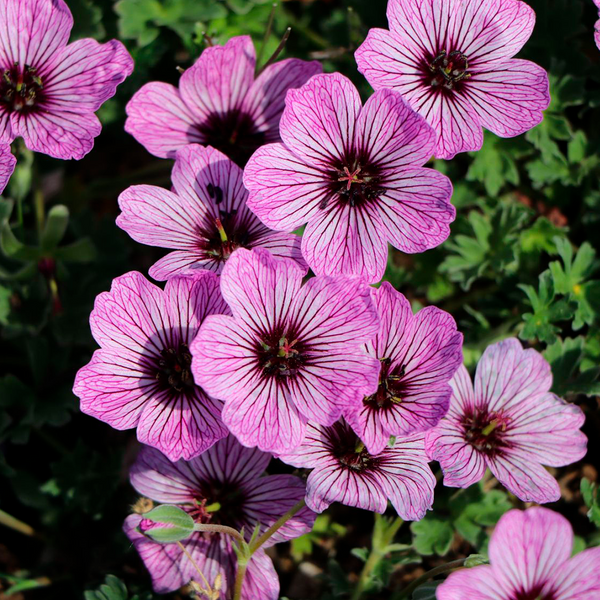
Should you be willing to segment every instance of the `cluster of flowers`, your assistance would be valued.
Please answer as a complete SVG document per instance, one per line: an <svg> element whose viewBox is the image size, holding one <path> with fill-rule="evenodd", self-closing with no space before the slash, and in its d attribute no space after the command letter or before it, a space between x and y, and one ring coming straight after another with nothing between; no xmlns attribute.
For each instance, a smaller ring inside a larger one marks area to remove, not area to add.
<svg viewBox="0 0 600 600"><path fill-rule="evenodd" d="M501 136L515 136L538 124L549 101L547 73L531 62L513 58L530 36L535 13L521 0L389 0L390 31L373 29L356 53L357 65L376 91L363 106L355 86L341 74L322 74L319 63L287 58L257 72L253 44L245 35L206 49L194 65L182 74L179 88L158 82L144 85L128 103L126 129L155 156L175 159L171 191L142 184L122 192L117 224L138 242L173 250L149 269L153 279L167 281L163 290L135 271L121 276L96 301L89 323L100 348L78 374L74 386L83 411L119 429L135 428L144 447L131 471L134 489L156 502L182 505L197 523L229 525L249 538L256 524L264 531L306 496L306 504L267 543L275 543L308 532L316 515L334 501L382 513L390 501L403 520L419 520L432 505L435 480L428 462L438 460L447 486L466 487L481 479L487 467L514 494L525 501L548 502L560 498L558 484L541 465L563 466L584 456L583 412L552 394L550 367L540 354L509 338L486 349L473 384L462 362L462 337L450 315L433 306L413 314L408 300L387 283L373 289L384 273L388 243L407 253L421 252L445 241L455 215L449 178L423 165L433 156L447 158L482 146L482 126ZM62 0L6 0L0 9L0 188L15 167L7 144L20 135L29 148L60 158L80 158L90 150L101 126L94 113L134 68L122 44L82 40L66 45L73 18ZM550 597L573 573L553 568L569 556L561 518L541 509L507 515L499 525L492 551L492 566L453 576L439 589L442 600L464 597L463 590L491 599ZM159 544L145 536L146 518L138 513L127 518L125 529L147 565L158 593L173 590L195 578L197 568L229 598L237 557L228 535L195 533L182 544ZM519 531L526 553L545 520L564 538L543 576L528 578L515 593L501 574L519 550L502 540ZM277 599L279 585L270 559L261 549L252 557L241 595L246 600ZM271 457L310 471L306 483L287 475L261 477ZM292 232L306 224L302 238ZM302 283L310 267L315 276Z"/></svg>

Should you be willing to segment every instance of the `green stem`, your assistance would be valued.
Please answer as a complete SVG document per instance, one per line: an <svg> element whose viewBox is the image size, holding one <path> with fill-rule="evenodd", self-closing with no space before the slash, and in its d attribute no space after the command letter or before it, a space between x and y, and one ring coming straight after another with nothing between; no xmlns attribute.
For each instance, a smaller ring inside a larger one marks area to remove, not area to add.
<svg viewBox="0 0 600 600"><path fill-rule="evenodd" d="M238 564L234 587L234 591L233 600L241 600L243 584L247 568L246 564Z"/></svg>
<svg viewBox="0 0 600 600"><path fill-rule="evenodd" d="M301 510L306 506L304 498L283 515L259 537L255 541L250 544L250 552L253 553L257 550L278 530L288 521L296 515Z"/></svg>
<svg viewBox="0 0 600 600"><path fill-rule="evenodd" d="M245 541L242 535L236 530L230 527L222 525L202 524L198 523L194 525L194 531L204 532L211 533L220 533L231 536L239 543L244 543Z"/></svg>
<svg viewBox="0 0 600 600"><path fill-rule="evenodd" d="M409 598L414 590L423 583L439 575L463 566L466 559L459 559L454 561L441 565L432 569L416 579L408 586L400 592L400 594L395 600L403 600Z"/></svg>
<svg viewBox="0 0 600 600"><path fill-rule="evenodd" d="M262 60L263 54L267 43L271 34L277 3L273 3L272 6L262 43L257 56L256 61L257 69L260 64Z"/></svg>
<svg viewBox="0 0 600 600"><path fill-rule="evenodd" d="M45 209L43 193L37 173L33 176L36 177L36 181L33 194L34 204L34 208L38 237L40 240L44 229L45 215Z"/></svg>
<svg viewBox="0 0 600 600"><path fill-rule="evenodd" d="M360 600L363 594L372 572L381 559L385 556L388 547L391 543L403 523L402 519L398 517L392 523L381 540L376 541L374 535L371 552L366 562L360 575L358 583L353 592L350 600ZM383 519L382 515L375 513L375 520Z"/></svg>
<svg viewBox="0 0 600 600"><path fill-rule="evenodd" d="M29 525L13 517L4 511L0 510L0 524L10 528L23 534L32 537L36 537L37 535L34 529Z"/></svg>

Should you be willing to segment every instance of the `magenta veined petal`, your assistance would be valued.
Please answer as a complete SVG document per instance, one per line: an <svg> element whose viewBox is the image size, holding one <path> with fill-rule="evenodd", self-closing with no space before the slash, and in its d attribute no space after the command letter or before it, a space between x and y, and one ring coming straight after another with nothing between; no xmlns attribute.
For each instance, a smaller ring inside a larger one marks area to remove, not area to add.
<svg viewBox="0 0 600 600"><path fill-rule="evenodd" d="M303 270L292 260L275 257L264 249L237 249L226 264L221 275L221 291L233 314L207 317L192 345L194 377L208 393L224 402L223 419L232 433L246 446L256 446L265 451L286 451L301 445L309 419L328 426L336 421L346 406L360 402L364 396L375 392L380 363L367 354L363 346L377 331L378 319L367 284L362 279L345 277L314 277L302 286Z"/></svg>
<svg viewBox="0 0 600 600"><path fill-rule="evenodd" d="M110 291L98 295L90 319L92 333L101 348L95 352L91 361L78 371L73 392L80 398L82 411L103 421L118 429L137 428L138 440L157 448L172 460L190 459L205 451L229 432L221 420L222 402L208 395L195 381L190 369L191 357L189 347L201 324L210 315L230 312L220 294L218 276L204 270L188 277L175 277L167 282L164 291L146 280L140 273L130 272L114 280Z"/></svg>
<svg viewBox="0 0 600 600"><path fill-rule="evenodd" d="M288 59L270 65L255 79L256 56L253 44L249 36L232 37L224 46L215 45L204 50L196 62L182 74L178 88L164 83L154 82L146 84L133 96L126 108L128 117L125 126L126 130L151 153L162 158L174 158L178 150L190 144L209 145L221 151L242 168L253 152L263 144L279 140L279 123L287 91L300 86L322 70L319 62Z"/></svg>
<svg viewBox="0 0 600 600"><path fill-rule="evenodd" d="M303 498L306 486L299 478L289 475L263 475L271 456L256 449L244 448L231 434L217 443L201 455L189 461L172 462L156 450L146 447L141 450L130 472L131 483L138 493L154 501L178 505L198 523L222 524L243 532L248 541L258 524L262 533ZM237 559L229 535L195 533L182 542L185 552L176 544L159 544L144 536L138 529L143 522L143 514L132 514L125 520L124 529L150 573L155 591L159 593L171 592L197 578L196 565L211 586L220 575L222 582L221 592L228 596L233 588ZM241 596L246 600L276 600L279 596L279 582L271 561L261 548L250 561ZM316 515L305 506L271 537L266 546L295 538L310 531ZM206 505L218 506L217 510L205 511Z"/></svg>
<svg viewBox="0 0 600 600"><path fill-rule="evenodd" d="M337 73L315 76L300 88L288 91L280 126L282 143L267 144L255 152L244 169L244 183L250 193L248 206L268 226L279 231L290 231L306 223L302 241L302 254L316 275L341 275L360 276L370 283L380 281L386 267L388 242L407 253L421 252L440 245L449 235L449 224L455 219L455 211L450 202L453 187L447 177L423 166L434 152L435 133L422 117L415 113L396 91L379 90L362 106L358 92L349 79Z"/></svg>
<svg viewBox="0 0 600 600"><path fill-rule="evenodd" d="M435 157L450 160L456 153L481 149L483 127L502 137L514 137L539 124L550 101L547 73L534 63L513 58L530 37L535 21L535 12L522 0L454 0L443 2L436 0L390 0L388 4L389 30L371 29L366 39L355 54L359 70L376 90L389 89L399 92L411 107L423 116L436 133Z"/></svg>
<svg viewBox="0 0 600 600"><path fill-rule="evenodd" d="M0 142L11 142L20 135L29 149L62 159L80 159L92 149L94 141L101 131L100 122L94 114L104 102L115 94L117 86L133 71L133 60L121 42L114 40L101 44L91 39L83 39L67 44L73 21L70 10L63 0L13 0L4 3L0 9L0 56L5 63L0 65L5 74L0 84Z"/></svg>
<svg viewBox="0 0 600 600"><path fill-rule="evenodd" d="M11 152L10 145L0 143L0 194L4 190L14 170L16 163L16 157Z"/></svg>
<svg viewBox="0 0 600 600"><path fill-rule="evenodd" d="M564 466L580 460L586 453L587 439L580 429L584 421L584 414L578 406L567 402L549 392L552 382L550 367L542 355L532 349L524 350L518 340L509 338L487 348L478 364L474 390L466 368L460 367L451 383L453 390L448 413L435 428L426 433L426 449L430 458L439 462L444 473L444 485L452 487L467 487L481 479L487 467L505 487L522 500L543 503L559 500L560 494L558 483L542 466Z"/></svg>

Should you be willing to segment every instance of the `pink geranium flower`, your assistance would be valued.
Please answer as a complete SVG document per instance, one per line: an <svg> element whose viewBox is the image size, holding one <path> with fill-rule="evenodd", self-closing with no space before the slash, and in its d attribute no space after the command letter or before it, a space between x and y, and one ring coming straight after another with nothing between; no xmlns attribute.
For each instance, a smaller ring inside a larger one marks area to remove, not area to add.
<svg viewBox="0 0 600 600"><path fill-rule="evenodd" d="M529 61L512 58L530 37L535 21L535 12L522 0L389 0L387 12L390 30L372 29L355 54L359 69L375 89L394 89L401 93L413 109L423 116L437 133L435 157L449 159L459 152L479 150L483 143L482 126L502 137L513 137L530 129L542 121L543 113L550 101L548 77L544 69Z"/></svg>
<svg viewBox="0 0 600 600"><path fill-rule="evenodd" d="M161 453L149 448L143 448L131 470L130 477L133 487L141 494L158 502L179 505L193 517L196 522L225 525L243 532L248 542L258 523L261 534L301 500L305 492L305 486L299 478L289 475L262 476L270 460L270 456L257 450L243 448L231 435L213 446L202 455L187 462L170 463ZM196 564L194 565L177 544L158 544L139 532L140 523L144 527L143 516L134 513L125 520L124 530L139 553L152 578L154 590L160 594L174 591L193 580L203 584L196 565L212 588L219 573L222 579L220 598L231 598L237 562L231 536L214 533L195 533L181 543ZM277 600L279 596L279 582L271 560L261 548L251 557L242 588L242 600ZM303 535L311 530L316 514L304 507L274 534L262 548Z"/></svg>
<svg viewBox="0 0 600 600"><path fill-rule="evenodd" d="M360 406L345 411L346 419L364 443L371 454L378 454L384 450L391 436L402 436L425 431L434 427L447 412L451 393L450 380L462 361L462 334L458 333L453 318L447 313L435 307L426 307L413 316L409 301L385 281L380 288L372 290L371 294L380 318L380 326L378 334L366 344L368 354L379 360L381 367L378 389L375 394L365 397Z"/></svg>
<svg viewBox="0 0 600 600"><path fill-rule="evenodd" d="M313 271L320 275L350 274L363 276L370 282L380 281L385 269L389 242L404 252L417 253L441 244L449 236L449 224L456 215L450 200L452 187L448 178L436 171L422 166L433 154L435 134L422 117L413 112L396 92L386 90L375 93L363 107L357 90L349 80L340 74L315 75L303 88L288 91L280 128L282 142L261 147L250 159L244 173L244 183L250 191L249 206L267 226L280 231L291 231L308 222L302 240L302 253Z"/></svg>
<svg viewBox="0 0 600 600"><path fill-rule="evenodd" d="M396 440L378 453L370 454L348 424L342 420L328 427L309 424L303 445L291 452L277 453L278 458L296 467L313 469L307 479L306 505L316 512L322 512L333 502L339 502L347 505L381 513L385 512L388 498L403 520L420 520L432 506L436 479L429 468L422 434Z"/></svg>
<svg viewBox="0 0 600 600"><path fill-rule="evenodd" d="M77 373L73 392L80 398L82 412L97 418L120 430L136 427L139 441L157 448L172 460L193 458L229 433L220 419L222 403L210 397L194 380L191 370L190 344L206 315L230 312L220 294L218 276L202 270L193 276L171 278L163 290L149 282L139 272L130 272L114 280L110 291L98 295L90 319L91 331L101 348L95 351L91 361Z"/></svg>
<svg viewBox="0 0 600 600"><path fill-rule="evenodd" d="M242 444L268 451L286 451L302 444L308 419L328 426L340 417L343 406L356 404L376 390L380 362L368 356L362 346L378 329L378 319L367 286L361 279L342 277L316 277L301 285L304 272L293 260L274 258L268 251L239 249L228 259L221 276L221 291L234 316L210 316L204 322L191 348L193 357L192 370L197 381L212 395L225 401L223 420Z"/></svg>
<svg viewBox="0 0 600 600"><path fill-rule="evenodd" d="M293 258L305 267L300 248L300 237L293 234L279 233L268 230L246 206L247 192L242 183L242 170L223 154L212 148L192 144L178 150L172 176L173 192L156 186L142 185L132 186L120 195L119 202L122 214L117 217L117 224L139 242L175 250L150 267L149 274L157 280L165 280L175 275L205 268L220 274L225 262L236 248L264 247L275 255Z"/></svg>
<svg viewBox="0 0 600 600"><path fill-rule="evenodd" d="M0 11L0 142L10 143L20 135L29 149L62 159L80 159L92 149L95 137L101 132L101 124L94 114L104 102L115 94L116 88L133 70L133 61L123 45L114 39L102 45L92 39L82 39L66 45L73 23L71 12L63 0L2 0Z"/></svg>
<svg viewBox="0 0 600 600"><path fill-rule="evenodd" d="M480 480L487 467L503 485L522 500L542 503L555 501L560 498L559 484L541 465L557 467L567 465L581 459L586 453L586 437L579 430L584 421L583 412L575 405L568 403L549 392L552 382L551 368L542 355L532 349L524 350L517 339L508 339L486 348L477 368L474 389L466 369L462 365L451 382L453 393L448 413L438 426L426 434L426 447L430 459L439 461L444 473L444 486L465 488Z"/></svg>
<svg viewBox="0 0 600 600"><path fill-rule="evenodd" d="M4 190L14 170L16 163L16 158L11 152L10 145L6 144L0 143L0 194Z"/></svg>
<svg viewBox="0 0 600 600"><path fill-rule="evenodd" d="M567 518L546 508L534 507L525 511L511 510L500 519L491 538L489 546L490 565L483 565L454 572L436 590L437 600L595 600L600 597L600 548L590 548L571 557L573 542L573 530Z"/></svg>
<svg viewBox="0 0 600 600"><path fill-rule="evenodd" d="M149 152L161 158L174 157L177 150L190 143L210 145L225 153L242 167L250 155L262 144L279 140L278 125L284 105L285 94L288 89L301 86L313 75L322 71L319 62L308 62L297 59L286 59L269 66L255 79L256 55L250 36L241 36L230 39L225 46L213 46L204 50L195 64L184 72L180 80L179 89L169 84L154 82L144 85L133 97L127 106L128 117L125 127Z"/></svg>

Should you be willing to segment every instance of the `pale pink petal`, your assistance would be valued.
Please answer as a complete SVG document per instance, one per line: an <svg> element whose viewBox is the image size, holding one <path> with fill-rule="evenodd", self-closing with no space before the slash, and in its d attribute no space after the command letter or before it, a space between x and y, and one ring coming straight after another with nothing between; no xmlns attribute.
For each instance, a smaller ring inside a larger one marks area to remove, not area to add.
<svg viewBox="0 0 600 600"><path fill-rule="evenodd" d="M309 221L302 237L302 253L312 270L318 275L349 275L360 276L370 283L375 283L381 279L386 267L388 250L386 241L381 236L382 223L375 204L366 204L358 209L349 205L336 202L332 204Z"/></svg>
<svg viewBox="0 0 600 600"><path fill-rule="evenodd" d="M330 461L330 465L325 463L319 468L312 471L308 476L306 502L308 507L316 512L321 513L333 502L339 502L348 506L357 507L382 514L387 509L387 499L374 475L368 472L358 474L349 469L342 469L335 461Z"/></svg>
<svg viewBox="0 0 600 600"><path fill-rule="evenodd" d="M178 275L186 275L199 270L205 269L215 273L220 273L222 269L223 265L222 261L215 259L207 259L205 253L184 250L171 252L151 266L148 272L151 277L159 281L164 281Z"/></svg>
<svg viewBox="0 0 600 600"><path fill-rule="evenodd" d="M315 167L328 167L332 160L343 158L346 151L351 148L354 137L355 124L361 109L361 101L358 92L350 80L338 73L315 75L309 82L299 89L292 89L287 92L286 105L280 124L280 135L286 146L296 155Z"/></svg>
<svg viewBox="0 0 600 600"><path fill-rule="evenodd" d="M435 144L435 133L422 117L415 113L406 103L400 94L391 90L378 90L368 99L361 111L356 124L355 135L355 146L362 149L372 162L382 169L396 169L408 166L422 166L432 157Z"/></svg>
<svg viewBox="0 0 600 600"><path fill-rule="evenodd" d="M514 59L497 66L491 71L474 73L465 86L463 94L475 111L483 127L502 137L513 137L533 128L543 120L543 111L548 107L550 100L548 76L544 69L529 61Z"/></svg>
<svg viewBox="0 0 600 600"><path fill-rule="evenodd" d="M258 149L249 160L244 170L244 184L250 192L248 206L267 226L280 231L290 231L296 229L319 214L319 206L331 195L327 188L327 182L325 174L291 153L283 144L270 144Z"/></svg>
<svg viewBox="0 0 600 600"><path fill-rule="evenodd" d="M449 224L454 220L456 212L450 201L452 193L452 184L446 176L432 169L415 167L409 167L387 174L385 178L386 191L378 198L375 207L382 225L381 229L387 239L393 246L406 253L419 253L439 245L446 240L450 232Z"/></svg>
<svg viewBox="0 0 600 600"><path fill-rule="evenodd" d="M40 152L59 159L81 159L93 148L94 140L101 132L101 124L95 114L91 113L79 114L65 111L55 112L45 112L40 109L29 113L11 112L11 127L14 135L23 137L27 147L33 151Z"/></svg>
<svg viewBox="0 0 600 600"><path fill-rule="evenodd" d="M489 546L489 555L496 579L507 596L510 597L522 590L528 591L544 585L570 557L573 540L573 534L571 526L565 517L547 509L536 507L524 511L512 510L502 516L496 527Z"/></svg>
<svg viewBox="0 0 600 600"><path fill-rule="evenodd" d="M600 597L600 547L586 549L573 557L559 568L551 579L551 584L556 600L595 600Z"/></svg>
<svg viewBox="0 0 600 600"><path fill-rule="evenodd" d="M114 96L117 87L133 71L133 60L121 42L114 39L102 45L92 39L83 39L74 42L66 47L51 60L47 68L49 73L43 79L43 92L44 100L41 105L51 110L66 111L76 113L96 112L105 101Z"/></svg>
<svg viewBox="0 0 600 600"><path fill-rule="evenodd" d="M377 466L372 474L402 519L407 520L421 520L433 505L434 491L436 480L429 467L422 434L408 438L396 440L393 447L385 450L376 457Z"/></svg>
<svg viewBox="0 0 600 600"><path fill-rule="evenodd" d="M137 428L138 441L161 450L172 462L180 459L189 460L205 451L229 432L220 419L222 402L209 397L200 389L195 387L192 393L180 394L176 395L168 392L156 392L144 405Z"/></svg>
<svg viewBox="0 0 600 600"><path fill-rule="evenodd" d="M436 590L436 596L437 600L464 600L468 599L487 600L507 600L506 595L497 582L493 568L487 564L471 568L458 570L450 574L447 578Z"/></svg>
<svg viewBox="0 0 600 600"><path fill-rule="evenodd" d="M0 105L0 146L3 146L9 144L13 141L16 136L12 131L12 128L10 122L10 113L4 105Z"/></svg>
<svg viewBox="0 0 600 600"><path fill-rule="evenodd" d="M550 366L541 354L532 349L523 350L520 342L515 338L510 338L487 347L478 365L475 380L475 398L478 406L486 406L489 411L506 410L527 399L533 401L539 398L550 389L552 382L552 377Z"/></svg>
<svg viewBox="0 0 600 600"><path fill-rule="evenodd" d="M256 523L260 523L262 532L273 525L278 518L290 510L304 498L306 486L300 478L290 475L273 475L249 481L244 487L247 503L244 508L244 515L247 522L247 528L252 529ZM265 543L263 547L268 547L300 536L311 531L316 515L305 507L289 520Z"/></svg>
<svg viewBox="0 0 600 600"><path fill-rule="evenodd" d="M130 134L151 153L161 158L174 158L176 151L189 143L206 143L205 135L196 127L201 118L195 115L187 106L181 97L179 90L170 84L158 82L151 82L141 87L135 94L126 106L126 110L128 117L125 124L125 130Z"/></svg>
<svg viewBox="0 0 600 600"><path fill-rule="evenodd" d="M0 143L0 195L5 188L14 170L16 163L16 158L11 152L10 146L2 143Z"/></svg>
<svg viewBox="0 0 600 600"><path fill-rule="evenodd" d="M254 80L255 52L251 38L247 36L239 36L229 40L225 46L212 46L205 49L196 63L182 74L180 81L180 90L181 96L189 108L196 114L206 117L210 115L223 115L240 108Z"/></svg>
<svg viewBox="0 0 600 600"><path fill-rule="evenodd" d="M304 272L294 261L274 258L268 251L261 249L250 250L238 249L231 256L224 267L221 277L221 290L235 317L240 320L254 333L267 332L276 324L285 320L295 296L299 291Z"/></svg>
<svg viewBox="0 0 600 600"><path fill-rule="evenodd" d="M256 226L252 236L253 240L252 245L253 248L261 248L268 251L276 257L292 259L303 269L305 273L309 270L301 252L301 236L291 233L275 232L261 225Z"/></svg>
<svg viewBox="0 0 600 600"><path fill-rule="evenodd" d="M278 575L276 572L271 559L261 548L253 554L251 559L248 565L242 588L242 592L241 596L242 600L278 600L280 588Z"/></svg>
<svg viewBox="0 0 600 600"><path fill-rule="evenodd" d="M299 413L290 394L272 378L261 380L256 376L253 385L249 385L233 394L226 402L223 412L223 420L230 430L244 446L256 446L263 451L277 453L299 446L304 436L305 430L306 418Z"/></svg>
<svg viewBox="0 0 600 600"><path fill-rule="evenodd" d="M70 11L64 0L21 0L17 1L3 1L0 6L0 62L4 68L15 63L22 65L26 64L39 69L51 60L57 52L66 45L73 23L73 19Z"/></svg>
<svg viewBox="0 0 600 600"><path fill-rule="evenodd" d="M285 106L285 94L288 89L298 88L305 84L312 76L322 72L322 65L316 61L305 61L293 58L279 61L267 67L254 81L242 104L242 112L251 116L257 129L266 134L265 141L266 143L279 141L279 122Z"/></svg>

